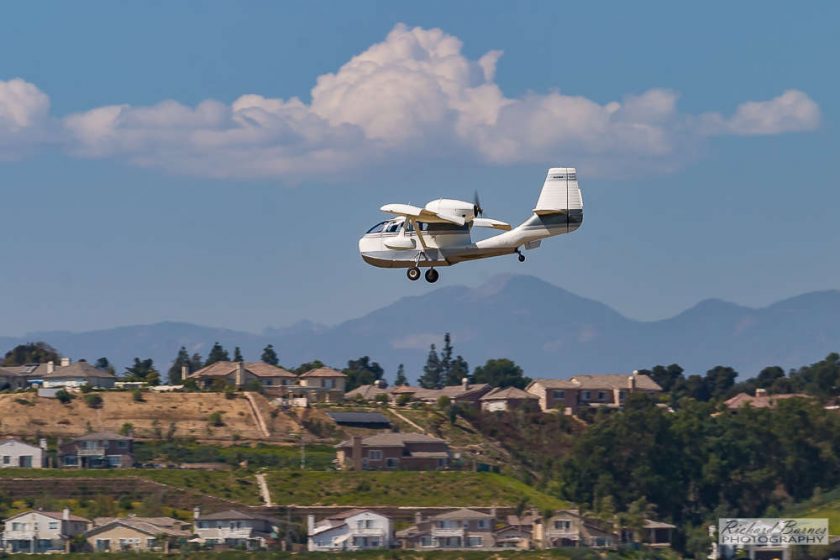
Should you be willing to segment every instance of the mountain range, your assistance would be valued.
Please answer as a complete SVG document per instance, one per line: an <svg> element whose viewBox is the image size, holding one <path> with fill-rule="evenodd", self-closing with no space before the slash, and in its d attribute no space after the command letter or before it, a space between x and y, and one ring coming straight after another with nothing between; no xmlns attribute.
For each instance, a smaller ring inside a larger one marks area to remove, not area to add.
<svg viewBox="0 0 840 560"><path fill-rule="evenodd" d="M174 322L119 327L79 333L59 331L33 332L21 337L0 337L0 350L23 342L44 340L69 357L94 360L104 355L121 368L131 363L133 357L153 358L159 369L165 371L181 346L204 355L217 340L232 353L234 346L240 346L246 360L257 359L265 345L273 343L283 365L292 367L315 358L340 369L350 359L365 355L382 364L391 379L398 363L403 363L412 382L421 371L431 344L441 345L444 332L451 332L455 353L463 355L472 366L483 364L487 359L505 357L516 361L530 377L564 377L587 372L627 372L660 364L680 363L688 372L702 372L716 365L729 365L749 378L769 364L789 368L811 363L840 348L840 291L811 292L760 308L750 308L719 300L706 300L673 317L653 322L629 319L603 303L584 298L532 276L508 275L494 277L480 287L446 286L423 295L406 297L361 317L328 327L306 321L287 328L267 329L260 334Z"/></svg>

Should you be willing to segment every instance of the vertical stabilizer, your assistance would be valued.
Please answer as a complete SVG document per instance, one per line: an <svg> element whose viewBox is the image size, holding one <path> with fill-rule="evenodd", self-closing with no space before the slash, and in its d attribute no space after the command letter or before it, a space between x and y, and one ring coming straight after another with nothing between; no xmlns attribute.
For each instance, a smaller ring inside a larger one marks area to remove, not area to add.
<svg viewBox="0 0 840 560"><path fill-rule="evenodd" d="M583 210L583 205L581 193L577 180L576 168L549 168L546 178L536 206L533 211L538 215L561 213L571 210Z"/></svg>

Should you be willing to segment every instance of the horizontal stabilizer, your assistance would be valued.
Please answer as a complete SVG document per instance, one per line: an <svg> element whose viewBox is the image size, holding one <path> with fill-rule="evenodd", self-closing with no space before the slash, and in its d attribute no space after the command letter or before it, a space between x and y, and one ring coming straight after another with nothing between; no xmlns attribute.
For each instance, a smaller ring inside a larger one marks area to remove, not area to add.
<svg viewBox="0 0 840 560"><path fill-rule="evenodd" d="M505 231L511 230L511 225L507 223L497 220L486 218L474 218L472 222L474 226L479 227L484 227L497 229Z"/></svg>

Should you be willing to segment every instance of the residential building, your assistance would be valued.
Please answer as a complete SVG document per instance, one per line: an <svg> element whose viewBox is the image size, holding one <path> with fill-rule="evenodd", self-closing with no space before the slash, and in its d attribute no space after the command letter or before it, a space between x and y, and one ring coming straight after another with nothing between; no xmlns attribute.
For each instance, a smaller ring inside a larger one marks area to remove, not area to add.
<svg viewBox="0 0 840 560"><path fill-rule="evenodd" d="M193 379L201 389L209 389L219 384L242 388L256 384L266 389L280 388L295 385L298 379L296 375L284 369L261 361L250 362L219 361L184 376L184 380Z"/></svg>
<svg viewBox="0 0 840 560"><path fill-rule="evenodd" d="M390 547L393 540L393 530L391 520L385 516L370 510L362 509L352 509L326 518L316 523L313 515L308 515L308 551L351 551L384 548Z"/></svg>
<svg viewBox="0 0 840 560"><path fill-rule="evenodd" d="M445 396L454 404L479 405L480 398L492 390L491 386L487 384L472 384L465 378L460 385L446 386L440 389L430 389L416 388L412 394L412 399L430 404L436 404L441 397ZM403 393L407 392L408 387L401 387Z"/></svg>
<svg viewBox="0 0 840 560"><path fill-rule="evenodd" d="M0 442L0 468L11 468L15 467L32 468L43 468L45 465L45 456L44 449L46 446L46 441L42 441L42 446L36 446L14 439L7 439Z"/></svg>
<svg viewBox="0 0 840 560"><path fill-rule="evenodd" d="M581 545L583 520L578 510L574 509L556 510L551 517L545 519L541 516L532 516L531 518L534 528L534 540L537 547L542 548L576 547Z"/></svg>
<svg viewBox="0 0 840 560"><path fill-rule="evenodd" d="M391 390L387 387L387 383L383 380L377 380L372 384L359 386L344 395L345 399L350 400L375 401L378 397L390 400L391 396Z"/></svg>
<svg viewBox="0 0 840 560"><path fill-rule="evenodd" d="M111 388L115 387L116 377L112 372L97 368L83 360L73 363L70 358L64 357L57 366L51 361L44 364L31 364L20 366L8 366L3 369L16 375L18 380L16 384L20 387L35 385L50 388L58 388L81 387L87 385L96 388Z"/></svg>
<svg viewBox="0 0 840 560"><path fill-rule="evenodd" d="M230 510L204 515L196 508L194 512L194 532L196 536L191 542L212 546L240 547L250 550L255 550L265 548L267 544L277 533L277 521L267 517L246 513L236 510Z"/></svg>
<svg viewBox="0 0 840 560"><path fill-rule="evenodd" d="M761 388L757 388L754 396L743 392L738 394L724 402L724 405L731 410L737 410L742 407L748 406L754 408L774 408L780 401L793 398L812 399L814 398L808 395L799 393L768 394L766 389Z"/></svg>
<svg viewBox="0 0 840 560"><path fill-rule="evenodd" d="M641 393L656 394L662 391L661 387L648 376L635 371L630 374L582 374L574 376L567 380L549 379L537 379L529 384L526 391L538 397L540 407L543 411L558 410L571 415L584 408L593 407L621 408L628 395L632 393Z"/></svg>
<svg viewBox="0 0 840 560"><path fill-rule="evenodd" d="M516 387L508 387L506 388L496 388L487 393L480 398L481 409L487 411L507 411L522 408L532 407L538 410L538 405L539 397Z"/></svg>
<svg viewBox="0 0 840 560"><path fill-rule="evenodd" d="M641 535L628 528L617 529L611 524L598 519L584 516L576 509L556 510L549 518L534 514L523 516L521 524L533 529L533 541L535 546L539 548L583 547L602 548L611 548L623 543L641 543L656 548L671 546L672 533L676 526L666 523L645 519ZM509 524L514 525L515 521L515 516L509 516Z"/></svg>
<svg viewBox="0 0 840 560"><path fill-rule="evenodd" d="M346 383L346 374L328 367L319 367L306 372L300 375L298 385L291 389L292 397L305 397L311 402L340 402L344 398Z"/></svg>
<svg viewBox="0 0 840 560"><path fill-rule="evenodd" d="M337 445L337 463L340 468L351 470L376 470L380 469L401 470L438 470L448 468L450 461L450 452L448 444L444 440L419 433L384 433L366 437L356 436Z"/></svg>
<svg viewBox="0 0 840 560"><path fill-rule="evenodd" d="M129 467L133 466L133 438L110 432L97 432L80 437L59 445L59 467L95 468L106 468Z"/></svg>
<svg viewBox="0 0 840 560"><path fill-rule="evenodd" d="M2 541L2 550L13 553L34 553L69 552L70 540L77 535L83 534L91 525L90 520L73 515L66 508L61 512L30 511L11 516L5 520Z"/></svg>
<svg viewBox="0 0 840 560"><path fill-rule="evenodd" d="M21 389L27 385L25 378L17 371L6 368L0 368L0 391Z"/></svg>
<svg viewBox="0 0 840 560"><path fill-rule="evenodd" d="M416 515L415 524L395 534L403 548L414 549L484 549L497 547L494 536L495 515L462 508L453 510L424 519L420 512Z"/></svg>
<svg viewBox="0 0 840 560"><path fill-rule="evenodd" d="M181 540L187 540L192 534L192 527L190 523L181 521L168 517L140 517L131 516L122 518L98 518L94 520L93 528L84 533L89 550L95 552L140 551L158 551L167 552Z"/></svg>

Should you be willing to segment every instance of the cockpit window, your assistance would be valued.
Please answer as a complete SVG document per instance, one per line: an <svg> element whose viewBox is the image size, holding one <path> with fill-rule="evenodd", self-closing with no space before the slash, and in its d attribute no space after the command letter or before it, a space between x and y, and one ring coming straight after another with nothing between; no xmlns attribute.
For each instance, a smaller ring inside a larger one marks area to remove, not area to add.
<svg viewBox="0 0 840 560"><path fill-rule="evenodd" d="M386 226L384 231L388 233L393 233L399 231L400 227L403 224L400 222L394 222L396 223L391 223Z"/></svg>
<svg viewBox="0 0 840 560"><path fill-rule="evenodd" d="M378 233L382 231L384 227L387 222L383 221L370 228L367 232L368 234L373 233Z"/></svg>

